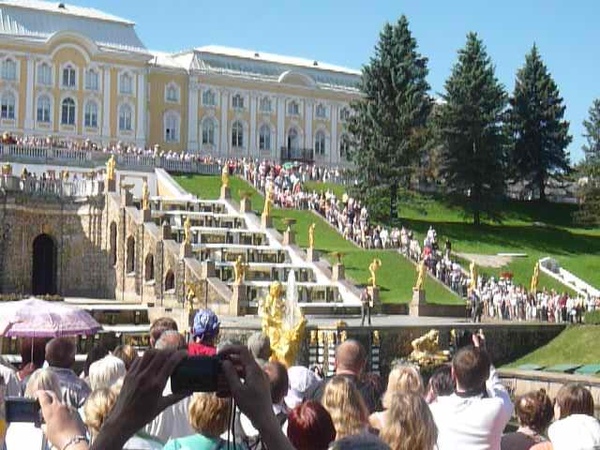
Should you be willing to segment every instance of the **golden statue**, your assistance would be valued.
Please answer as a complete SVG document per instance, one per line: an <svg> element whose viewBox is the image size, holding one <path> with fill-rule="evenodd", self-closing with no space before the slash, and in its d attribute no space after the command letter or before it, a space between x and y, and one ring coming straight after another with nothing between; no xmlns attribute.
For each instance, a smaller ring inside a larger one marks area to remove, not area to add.
<svg viewBox="0 0 600 450"><path fill-rule="evenodd" d="M468 291L471 292L476 289L477 285L477 279L478 275L477 272L477 268L475 264L475 261L471 261L470 266L470 282L468 287Z"/></svg>
<svg viewBox="0 0 600 450"><path fill-rule="evenodd" d="M190 217L188 216L185 221L184 224L184 243L187 244L191 244L192 240L191 223Z"/></svg>
<svg viewBox="0 0 600 450"><path fill-rule="evenodd" d="M536 262L531 280L530 287L530 293L536 294L538 285L539 277L539 262Z"/></svg>
<svg viewBox="0 0 600 450"><path fill-rule="evenodd" d="M314 222L309 226L308 235L308 239L309 243L308 245L310 249L314 249L315 235L316 222L315 224Z"/></svg>
<svg viewBox="0 0 600 450"><path fill-rule="evenodd" d="M146 180L143 181L142 190L142 200L141 202L142 210L149 210L150 208L150 204L149 200L150 194L148 184Z"/></svg>
<svg viewBox="0 0 600 450"><path fill-rule="evenodd" d="M424 260L421 261L421 262L417 264L416 273L417 271L417 279L414 287L412 288L416 291L418 291L423 290L426 272L426 268Z"/></svg>
<svg viewBox="0 0 600 450"><path fill-rule="evenodd" d="M262 332L270 338L272 353L271 360L278 361L286 365L286 367L291 367L295 362L306 324L306 319L298 306L296 306L294 311L288 311L283 296L284 290L282 284L276 281L271 284L269 289L269 293L264 300L259 301L259 315L262 321Z"/></svg>
<svg viewBox="0 0 600 450"><path fill-rule="evenodd" d="M229 187L229 181L230 183L229 174L229 168L227 164L226 163L223 167L221 174L221 179L223 188L224 187Z"/></svg>
<svg viewBox="0 0 600 450"><path fill-rule="evenodd" d="M12 166L10 163L6 163L2 165L2 170L1 174L7 176L13 175L12 174Z"/></svg>
<svg viewBox="0 0 600 450"><path fill-rule="evenodd" d="M370 264L368 269L369 269L370 276L367 283L371 285L374 288L378 287L377 286L376 277L376 272L378 271L382 264L381 260L377 258L375 258Z"/></svg>
<svg viewBox="0 0 600 450"><path fill-rule="evenodd" d="M381 341L380 339L380 335L378 330L374 330L372 336L372 342L374 346L380 346Z"/></svg>
<svg viewBox="0 0 600 450"><path fill-rule="evenodd" d="M273 198L273 185L274 184L270 183L269 187L266 191L265 196L265 200L264 204L263 215L268 217L272 214L271 213Z"/></svg>
<svg viewBox="0 0 600 450"><path fill-rule="evenodd" d="M111 180L109 181L115 180L115 175L116 163L114 155L111 155L106 164L106 166L107 180Z"/></svg>
<svg viewBox="0 0 600 450"><path fill-rule="evenodd" d="M235 279L234 283L237 285L243 284L248 266L244 261L240 254L235 261L233 267L234 269Z"/></svg>
<svg viewBox="0 0 600 450"><path fill-rule="evenodd" d="M197 297L196 292L196 288L193 284L188 282L186 285L187 289L186 294L186 300L188 304L188 313L191 314L194 310L194 299Z"/></svg>
<svg viewBox="0 0 600 450"><path fill-rule="evenodd" d="M433 329L424 335L412 341L411 344L413 350L407 359L417 364L421 367L436 365L449 361L450 357L449 352L440 350L439 343L439 332Z"/></svg>

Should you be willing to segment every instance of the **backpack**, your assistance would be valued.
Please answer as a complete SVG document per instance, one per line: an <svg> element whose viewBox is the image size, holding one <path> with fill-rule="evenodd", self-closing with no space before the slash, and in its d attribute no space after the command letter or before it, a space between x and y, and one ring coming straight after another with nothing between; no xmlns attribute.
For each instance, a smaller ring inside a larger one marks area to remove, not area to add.
<svg viewBox="0 0 600 450"><path fill-rule="evenodd" d="M235 423L234 435L237 443L241 443L249 450L267 450L267 447L263 443L260 435L251 437L246 435L243 429L241 422L241 411L236 408L234 423ZM286 412L281 412L275 415L281 428L286 422L288 418Z"/></svg>

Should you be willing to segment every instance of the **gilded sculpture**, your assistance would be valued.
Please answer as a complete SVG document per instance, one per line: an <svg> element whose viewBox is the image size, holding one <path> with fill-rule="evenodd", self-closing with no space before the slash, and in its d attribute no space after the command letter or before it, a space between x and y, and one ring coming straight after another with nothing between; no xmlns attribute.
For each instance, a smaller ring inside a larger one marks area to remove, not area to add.
<svg viewBox="0 0 600 450"><path fill-rule="evenodd" d="M417 274L417 279L415 285L413 289L417 291L423 290L426 272L426 268L424 260L420 260L422 261L417 264L416 270Z"/></svg>
<svg viewBox="0 0 600 450"><path fill-rule="evenodd" d="M476 289L477 285L477 279L478 275L477 272L477 268L475 264L475 261L471 261L470 266L470 280L468 288L469 291L472 291Z"/></svg>
<svg viewBox="0 0 600 450"><path fill-rule="evenodd" d="M273 187L272 183L271 183L265 193L265 200L264 204L263 215L267 217L270 217L271 213L273 198Z"/></svg>
<svg viewBox="0 0 600 450"><path fill-rule="evenodd" d="M115 180L115 175L116 163L114 155L111 155L106 164L107 181L108 180L112 181Z"/></svg>
<svg viewBox="0 0 600 450"><path fill-rule="evenodd" d="M190 217L188 216L185 221L184 224L184 243L187 244L191 244L192 240L191 223Z"/></svg>
<svg viewBox="0 0 600 450"><path fill-rule="evenodd" d="M234 283L237 285L243 284L248 266L244 261L242 256L240 254L235 261L233 266L234 270L234 275L235 279Z"/></svg>
<svg viewBox="0 0 600 450"><path fill-rule="evenodd" d="M269 289L269 293L263 300L259 302L259 312L262 322L262 332L270 338L272 353L271 359L282 363L289 367L293 365L295 361L306 325L306 319L298 306L294 312L294 319L293 323L286 323L283 319L287 314L287 308L283 298L284 290L282 284L276 281L271 284Z"/></svg>
<svg viewBox="0 0 600 450"><path fill-rule="evenodd" d="M229 177L229 168L227 164L226 163L223 167L221 174L221 178L222 186L225 187L229 187L230 178Z"/></svg>
<svg viewBox="0 0 600 450"><path fill-rule="evenodd" d="M188 305L188 313L190 313L191 314L194 310L194 299L197 297L196 292L196 288L193 284L188 282L187 284L186 282L186 301Z"/></svg>
<svg viewBox="0 0 600 450"><path fill-rule="evenodd" d="M450 355L448 351L440 350L439 343L439 330L432 329L427 333L411 342L412 349L413 349L408 359L412 362L417 363L422 368L428 366L438 365L449 361Z"/></svg>
<svg viewBox="0 0 600 450"><path fill-rule="evenodd" d="M141 203L142 209L143 210L145 211L150 209L150 203L149 199L150 195L148 184L146 180L143 181L142 190L142 199Z"/></svg>
<svg viewBox="0 0 600 450"><path fill-rule="evenodd" d="M539 262L536 262L531 280L530 287L530 293L534 293L534 295L537 291L538 282L539 278Z"/></svg>
<svg viewBox="0 0 600 450"><path fill-rule="evenodd" d="M314 249L315 239L315 233L316 223L313 222L309 227L308 232L309 249Z"/></svg>
<svg viewBox="0 0 600 450"><path fill-rule="evenodd" d="M375 258L370 264L368 269L369 269L370 276L368 280L368 283L371 287L376 288L377 286L376 273L380 268L382 265L381 259Z"/></svg>

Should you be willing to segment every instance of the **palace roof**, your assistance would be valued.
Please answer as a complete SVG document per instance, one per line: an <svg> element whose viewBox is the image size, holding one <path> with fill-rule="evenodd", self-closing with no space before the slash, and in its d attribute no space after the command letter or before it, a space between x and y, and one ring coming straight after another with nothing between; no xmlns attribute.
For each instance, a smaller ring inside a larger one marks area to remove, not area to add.
<svg viewBox="0 0 600 450"><path fill-rule="evenodd" d="M92 8L79 7L64 3L50 2L38 0L0 0L0 36L24 38L36 41L45 41L59 32L75 32L88 38L100 47L104 47L114 50L147 53L147 50L135 31L133 22L108 14Z"/></svg>

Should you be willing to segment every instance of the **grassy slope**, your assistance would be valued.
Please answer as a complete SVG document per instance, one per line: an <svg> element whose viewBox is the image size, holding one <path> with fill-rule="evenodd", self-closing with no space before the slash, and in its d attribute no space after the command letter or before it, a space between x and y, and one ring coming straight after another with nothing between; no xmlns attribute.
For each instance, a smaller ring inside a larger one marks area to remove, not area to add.
<svg viewBox="0 0 600 450"><path fill-rule="evenodd" d="M523 357L506 366L515 368L524 364L536 364L546 366L557 364L565 364L569 363L578 364L597 364L600 360L600 346L597 345L600 339L600 326L594 325L586 326L572 326L568 328L546 345Z"/></svg>
<svg viewBox="0 0 600 450"><path fill-rule="evenodd" d="M347 275L357 283L361 284L366 283L368 276L368 266L374 257L381 258L383 264L378 274L378 284L381 289L381 300L390 303L404 303L409 302L412 294L412 289L416 276L414 266L394 251L364 251L354 246L343 238L323 220L310 212L304 211L273 209L273 214L275 226L279 231L283 231L285 227L283 218L294 218L297 222L294 228L297 232L297 244L301 247L306 247L308 243L308 226L314 222L318 225L315 232L315 247L330 259L334 259L330 254L337 251L345 253L344 261ZM220 176L179 176L175 178L184 189L206 199L218 198L220 191ZM426 279L425 287L428 301L432 303L445 304L463 303L458 297L430 279ZM231 177L230 184L233 199L239 201L239 191L251 189L243 180ZM252 206L255 211L260 214L264 204L262 196L257 191L252 198Z"/></svg>

